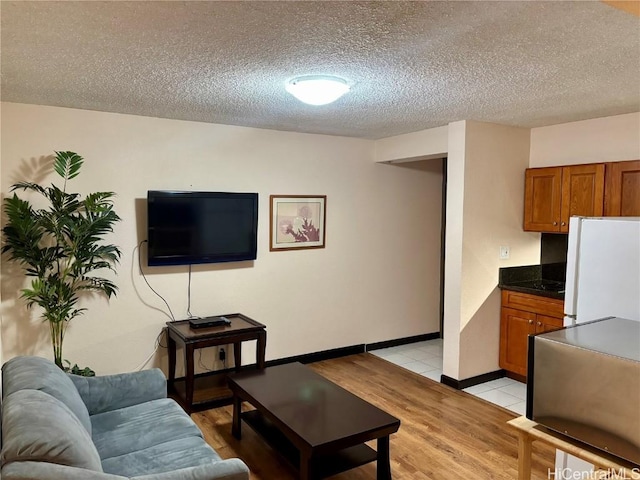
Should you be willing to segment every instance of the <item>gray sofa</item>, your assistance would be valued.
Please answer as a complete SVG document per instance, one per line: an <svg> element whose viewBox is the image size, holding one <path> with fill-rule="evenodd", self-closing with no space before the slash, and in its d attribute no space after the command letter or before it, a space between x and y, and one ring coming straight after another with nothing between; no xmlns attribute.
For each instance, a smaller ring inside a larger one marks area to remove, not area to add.
<svg viewBox="0 0 640 480"><path fill-rule="evenodd" d="M2 367L2 442L0 478L7 480L214 480L249 480L249 470L240 459L223 460L204 440L200 431L190 418L173 400L166 398L166 379L159 369L99 377L83 377L67 374L45 358L24 356L11 359Z"/></svg>

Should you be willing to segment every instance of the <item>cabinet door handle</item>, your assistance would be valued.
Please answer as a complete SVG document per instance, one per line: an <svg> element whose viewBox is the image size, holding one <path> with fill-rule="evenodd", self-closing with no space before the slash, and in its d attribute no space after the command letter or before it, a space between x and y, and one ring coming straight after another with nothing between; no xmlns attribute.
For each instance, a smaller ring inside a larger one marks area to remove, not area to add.
<svg viewBox="0 0 640 480"><path fill-rule="evenodd" d="M533 320L528 320L529 325L530 324L533 324L534 323Z"/></svg>
<svg viewBox="0 0 640 480"><path fill-rule="evenodd" d="M553 224L555 226L557 226L558 223L554 221Z"/></svg>
<svg viewBox="0 0 640 480"><path fill-rule="evenodd" d="M542 326L542 322L538 321L537 324L537 326Z"/></svg>
<svg viewBox="0 0 640 480"><path fill-rule="evenodd" d="M561 226L565 226L566 224L567 223L563 221L562 223L561 221Z"/></svg>

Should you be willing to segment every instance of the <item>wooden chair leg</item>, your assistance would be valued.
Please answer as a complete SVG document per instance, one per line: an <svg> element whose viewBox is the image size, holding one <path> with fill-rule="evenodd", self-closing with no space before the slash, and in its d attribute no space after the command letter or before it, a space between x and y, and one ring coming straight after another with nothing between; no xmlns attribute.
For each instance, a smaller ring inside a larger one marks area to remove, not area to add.
<svg viewBox="0 0 640 480"><path fill-rule="evenodd" d="M532 441L527 433L518 432L518 480L531 480L531 459Z"/></svg>

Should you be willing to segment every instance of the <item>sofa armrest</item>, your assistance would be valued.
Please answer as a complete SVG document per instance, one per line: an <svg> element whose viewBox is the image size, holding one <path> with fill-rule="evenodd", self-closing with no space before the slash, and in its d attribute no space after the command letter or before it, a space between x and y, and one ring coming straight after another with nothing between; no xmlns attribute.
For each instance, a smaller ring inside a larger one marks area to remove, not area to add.
<svg viewBox="0 0 640 480"><path fill-rule="evenodd" d="M249 468L239 459L233 458L199 466L184 468L169 472L132 477L131 480L249 480Z"/></svg>
<svg viewBox="0 0 640 480"><path fill-rule="evenodd" d="M92 377L86 377L69 374L69 376L73 382L86 406L90 415L94 415L100 413L134 405L162 398L166 398L167 394L166 378L160 369L142 370L144 371Z"/></svg>
<svg viewBox="0 0 640 480"><path fill-rule="evenodd" d="M73 467L46 462L34 461L20 461L18 462L12 462L3 466L1 472L1 478L4 480L128 480L126 477L99 472L86 469Z"/></svg>

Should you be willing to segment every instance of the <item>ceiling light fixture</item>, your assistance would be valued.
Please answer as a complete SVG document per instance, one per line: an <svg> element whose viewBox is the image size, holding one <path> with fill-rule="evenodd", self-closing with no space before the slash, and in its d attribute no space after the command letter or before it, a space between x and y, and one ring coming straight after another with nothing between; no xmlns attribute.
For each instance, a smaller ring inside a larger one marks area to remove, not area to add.
<svg viewBox="0 0 640 480"><path fill-rule="evenodd" d="M302 102L312 105L325 105L333 102L349 91L349 86L346 80L339 77L324 75L306 75L293 78L288 81L285 87L288 92Z"/></svg>

